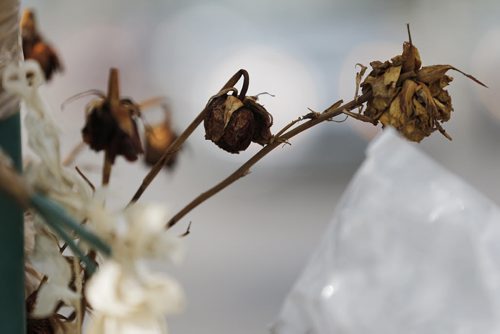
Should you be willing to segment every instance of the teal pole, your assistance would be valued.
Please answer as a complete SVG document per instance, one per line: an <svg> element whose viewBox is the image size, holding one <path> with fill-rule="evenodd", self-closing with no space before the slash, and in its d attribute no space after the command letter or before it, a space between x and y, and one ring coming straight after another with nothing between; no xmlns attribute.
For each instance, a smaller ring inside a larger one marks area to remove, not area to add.
<svg viewBox="0 0 500 334"><path fill-rule="evenodd" d="M26 330L24 284L23 211L13 200L0 193L0 323L0 333L24 334ZM0 87L0 147L6 154L10 156L18 171L22 171L22 161L19 104L18 99L8 94ZM20 57L19 28L19 0L0 0L0 76L8 62L18 61Z"/></svg>

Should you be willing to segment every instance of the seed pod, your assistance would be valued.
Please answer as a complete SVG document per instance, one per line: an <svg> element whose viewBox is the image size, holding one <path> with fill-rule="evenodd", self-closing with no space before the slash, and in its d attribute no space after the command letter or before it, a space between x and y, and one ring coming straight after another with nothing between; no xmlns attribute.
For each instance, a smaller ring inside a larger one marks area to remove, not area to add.
<svg viewBox="0 0 500 334"><path fill-rule="evenodd" d="M92 101L87 107L87 116L85 125L82 131L83 140L95 151L99 151L103 150L107 152L110 162L113 164L117 155L121 155L130 161L136 161L138 154L143 153L137 127L134 117L140 115L139 107L131 99L119 99L118 76L118 69L111 69L108 88L108 96Z"/></svg>
<svg viewBox="0 0 500 334"><path fill-rule="evenodd" d="M221 148L231 153L238 153L244 150L253 142L263 145L267 144L270 140L272 136L270 129L272 125L272 117L263 106L258 103L256 97L245 97L248 86L248 73L244 70L240 70L232 77L217 96L211 100L207 106L207 112L204 121L204 125L206 133L205 138L212 141ZM241 77L242 75L244 79L242 90L237 96L237 90L233 87Z"/></svg>
<svg viewBox="0 0 500 334"><path fill-rule="evenodd" d="M375 61L371 63L372 70L361 84L362 93L372 92L363 114L375 124L379 122L384 126L391 126L395 128L409 140L418 142L438 130L449 139L451 138L442 127L441 123L449 120L453 110L451 98L445 88L453 79L445 74L449 70L456 70L482 86L486 86L472 76L465 73L450 65L437 65L421 67L421 62L418 50L412 43L410 34L409 42L403 43L403 53L386 62Z"/></svg>
<svg viewBox="0 0 500 334"><path fill-rule="evenodd" d="M46 80L49 81L54 73L63 70L62 65L56 52L43 38L37 30L36 20L34 12L27 8L23 13L21 20L22 47L25 60L26 59L33 59L39 63L44 73Z"/></svg>
<svg viewBox="0 0 500 334"><path fill-rule="evenodd" d="M152 166L158 161L167 149L177 138L177 134L173 131L171 123L169 110L164 107L165 113L165 118L163 122L145 128L145 148L144 159L145 163ZM177 159L177 152L168 161L165 166L170 170L175 166Z"/></svg>

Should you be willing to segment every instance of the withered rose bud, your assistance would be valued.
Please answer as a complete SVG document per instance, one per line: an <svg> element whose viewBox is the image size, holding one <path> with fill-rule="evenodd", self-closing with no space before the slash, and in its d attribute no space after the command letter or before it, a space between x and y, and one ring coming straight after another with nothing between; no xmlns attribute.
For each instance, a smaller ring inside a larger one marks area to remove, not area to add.
<svg viewBox="0 0 500 334"><path fill-rule="evenodd" d="M257 101L257 97L245 97L248 86L248 73L244 70L239 70L228 82L224 87L222 91L229 90L229 92L214 98L207 106L208 110L204 120L204 125L206 133L205 138L212 141L221 148L231 153L238 153L244 150L253 142L263 145L267 144L270 140L272 136L270 131L273 121L271 114L261 105ZM242 75L244 78L243 87L239 95L233 87ZM232 94L228 95L230 91Z"/></svg>
<svg viewBox="0 0 500 334"><path fill-rule="evenodd" d="M44 73L46 80L50 80L55 72L64 70L58 56L54 49L42 38L37 29L36 20L35 15L32 10L26 9L23 13L21 20L22 47L25 60L26 59L33 59L39 63Z"/></svg>
<svg viewBox="0 0 500 334"><path fill-rule="evenodd" d="M116 69L111 69L110 74L108 96L91 102L87 107L87 116L85 125L82 131L83 140L95 151L99 151L103 150L107 152L110 162L114 163L116 156L121 155L130 161L134 161L138 158L138 154L143 153L135 117L140 113L139 108L131 99L119 99L118 82L118 73Z"/></svg>
<svg viewBox="0 0 500 334"><path fill-rule="evenodd" d="M167 149L177 138L177 134L173 131L169 115L169 111L165 108L166 116L163 122L146 127L145 132L145 144L144 161L149 165L154 165L161 157ZM177 159L177 151L167 162L165 166L169 169L171 169L175 166Z"/></svg>
<svg viewBox="0 0 500 334"><path fill-rule="evenodd" d="M384 126L391 126L395 128L403 135L410 140L418 142L437 130L451 140L451 138L442 127L441 123L448 121L453 110L451 98L445 88L453 79L445 74L449 69L458 71L481 85L486 86L473 77L461 71L450 65L437 65L421 67L421 62L418 50L412 43L410 36L410 41L403 44L403 53L393 58L389 61L382 62L376 61L370 63L372 70L361 84L363 94L371 91L372 95L363 114L375 124L379 122Z"/></svg>

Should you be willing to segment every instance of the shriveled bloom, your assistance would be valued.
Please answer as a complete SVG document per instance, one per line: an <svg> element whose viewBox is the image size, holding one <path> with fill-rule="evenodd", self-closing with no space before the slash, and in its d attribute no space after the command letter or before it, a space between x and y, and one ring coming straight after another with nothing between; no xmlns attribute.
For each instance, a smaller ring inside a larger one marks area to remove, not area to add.
<svg viewBox="0 0 500 334"><path fill-rule="evenodd" d="M114 164L116 157L121 155L129 161L135 161L143 152L135 117L140 115L139 106L130 99L126 98L120 98L119 91L118 70L113 68L110 71L107 96L103 95L97 99L90 102L86 109L86 121L82 131L82 135L83 141L96 151L105 151L110 163Z"/></svg>
<svg viewBox="0 0 500 334"><path fill-rule="evenodd" d="M248 86L248 73L244 70L240 70L229 80L225 87L219 94L209 101L207 107L207 112L204 120L205 134L205 138L212 141L218 146L228 152L233 153L237 153L247 149L251 142L253 142L263 145L268 144L272 137L270 130L273 122L272 115L261 105L257 101L257 97L247 97L246 93ZM243 87L239 95L233 87L242 75L244 79Z"/></svg>
<svg viewBox="0 0 500 334"><path fill-rule="evenodd" d="M418 142L437 130L449 139L451 139L441 125L450 119L453 110L451 97L445 88L452 80L451 76L446 75L447 71L452 70L458 71L481 85L486 86L473 77L461 71L450 65L435 65L422 67L418 50L410 41L403 44L403 53L386 62L374 61L370 63L372 70L361 84L362 92L372 94L363 113L365 119L375 124L379 122L384 126L391 126L395 128L409 140Z"/></svg>
<svg viewBox="0 0 500 334"><path fill-rule="evenodd" d="M26 59L32 59L38 62L43 70L46 79L49 81L54 73L63 70L62 65L56 52L52 46L48 44L38 31L35 13L30 9L25 9L22 16L20 24L21 25L22 47L25 60Z"/></svg>

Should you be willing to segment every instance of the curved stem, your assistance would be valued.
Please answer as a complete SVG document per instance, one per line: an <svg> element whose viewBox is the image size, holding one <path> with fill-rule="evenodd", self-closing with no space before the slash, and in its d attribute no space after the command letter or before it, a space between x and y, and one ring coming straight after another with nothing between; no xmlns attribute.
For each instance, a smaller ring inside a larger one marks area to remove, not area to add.
<svg viewBox="0 0 500 334"><path fill-rule="evenodd" d="M351 110L360 106L370 98L372 92L368 92L341 106L336 103L312 119L286 132L265 146L234 172L216 185L198 196L182 209L167 222L167 229L174 225L189 212L208 199L236 181L248 174L251 167L274 149L298 134L322 122L330 119L341 114L346 110ZM292 125L297 122L292 122Z"/></svg>

